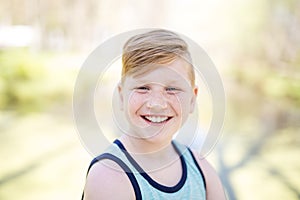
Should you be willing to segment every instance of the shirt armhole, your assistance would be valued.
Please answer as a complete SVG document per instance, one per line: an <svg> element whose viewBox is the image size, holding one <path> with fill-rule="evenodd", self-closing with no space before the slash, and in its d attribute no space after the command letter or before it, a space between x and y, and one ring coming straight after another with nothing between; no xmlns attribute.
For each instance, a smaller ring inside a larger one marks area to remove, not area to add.
<svg viewBox="0 0 300 200"><path fill-rule="evenodd" d="M202 177L204 182L204 187L206 191L206 180L203 172L200 166L195 157L193 153L190 149L189 147L188 149L191 155L195 165L196 165L197 168Z"/></svg>
<svg viewBox="0 0 300 200"><path fill-rule="evenodd" d="M136 199L137 200L141 200L142 198L141 191L137 181L134 175L128 166L119 158L109 153L105 153L93 159L91 163L88 168L87 172L87 176L92 166L99 161L104 159L108 159L113 161L117 163L124 171L128 177L131 183L134 190L135 195ZM83 191L81 200L85 199L84 198L84 193Z"/></svg>

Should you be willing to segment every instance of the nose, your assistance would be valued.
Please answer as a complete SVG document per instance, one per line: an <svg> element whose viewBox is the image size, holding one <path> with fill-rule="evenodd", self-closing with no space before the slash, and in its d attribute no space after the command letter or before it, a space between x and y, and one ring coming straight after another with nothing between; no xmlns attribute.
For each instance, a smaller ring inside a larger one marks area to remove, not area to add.
<svg viewBox="0 0 300 200"><path fill-rule="evenodd" d="M166 109L167 107L167 102L163 94L161 93L163 92L152 92L146 103L147 108L152 109Z"/></svg>

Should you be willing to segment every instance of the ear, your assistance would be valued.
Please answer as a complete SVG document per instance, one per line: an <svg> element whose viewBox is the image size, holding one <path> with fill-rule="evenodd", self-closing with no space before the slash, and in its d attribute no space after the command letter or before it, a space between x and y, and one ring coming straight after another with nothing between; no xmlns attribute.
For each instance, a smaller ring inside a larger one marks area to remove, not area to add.
<svg viewBox="0 0 300 200"><path fill-rule="evenodd" d="M194 109L195 109L196 101L198 93L198 88L199 87L195 86L192 91L193 95L192 93L192 96L190 104L190 113L193 113Z"/></svg>
<svg viewBox="0 0 300 200"><path fill-rule="evenodd" d="M120 110L124 110L124 105L123 92L122 83L120 83L118 84L118 88L119 100Z"/></svg>

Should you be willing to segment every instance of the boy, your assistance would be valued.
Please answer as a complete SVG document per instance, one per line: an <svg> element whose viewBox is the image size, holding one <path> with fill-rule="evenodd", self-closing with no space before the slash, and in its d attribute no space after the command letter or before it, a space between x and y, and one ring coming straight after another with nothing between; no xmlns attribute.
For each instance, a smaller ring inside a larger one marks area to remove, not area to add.
<svg viewBox="0 0 300 200"><path fill-rule="evenodd" d="M173 136L181 127L194 109L198 89L195 85L195 75L187 45L176 33L160 29L137 35L129 39L123 48L122 63L122 78L118 88L121 105L121 109L124 113L128 126L123 128L123 134L101 155L94 159L90 165L83 196L84 200L108 199L112 200L123 199L192 199L222 200L226 198L220 181L216 173L206 160L200 157L199 153L173 140Z"/></svg>

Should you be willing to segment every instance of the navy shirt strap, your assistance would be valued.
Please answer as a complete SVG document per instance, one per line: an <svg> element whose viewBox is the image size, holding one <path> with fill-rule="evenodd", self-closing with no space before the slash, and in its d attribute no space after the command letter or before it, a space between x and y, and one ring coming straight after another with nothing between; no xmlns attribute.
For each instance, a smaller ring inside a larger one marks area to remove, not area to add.
<svg viewBox="0 0 300 200"><path fill-rule="evenodd" d="M204 186L206 190L206 182L204 174L200 166L195 157L190 148L188 148L188 150L190 153L194 162L194 163L196 166L202 177L204 182Z"/></svg>
<svg viewBox="0 0 300 200"><path fill-rule="evenodd" d="M87 176L92 166L99 161L104 159L108 159L113 161L117 163L124 171L128 177L129 178L134 190L135 194L136 200L141 200L142 198L141 191L137 181L134 175L128 166L119 158L112 154L108 153L103 153L105 154L102 154L93 159L89 166L87 172ZM81 199L83 200L84 196L84 192Z"/></svg>

